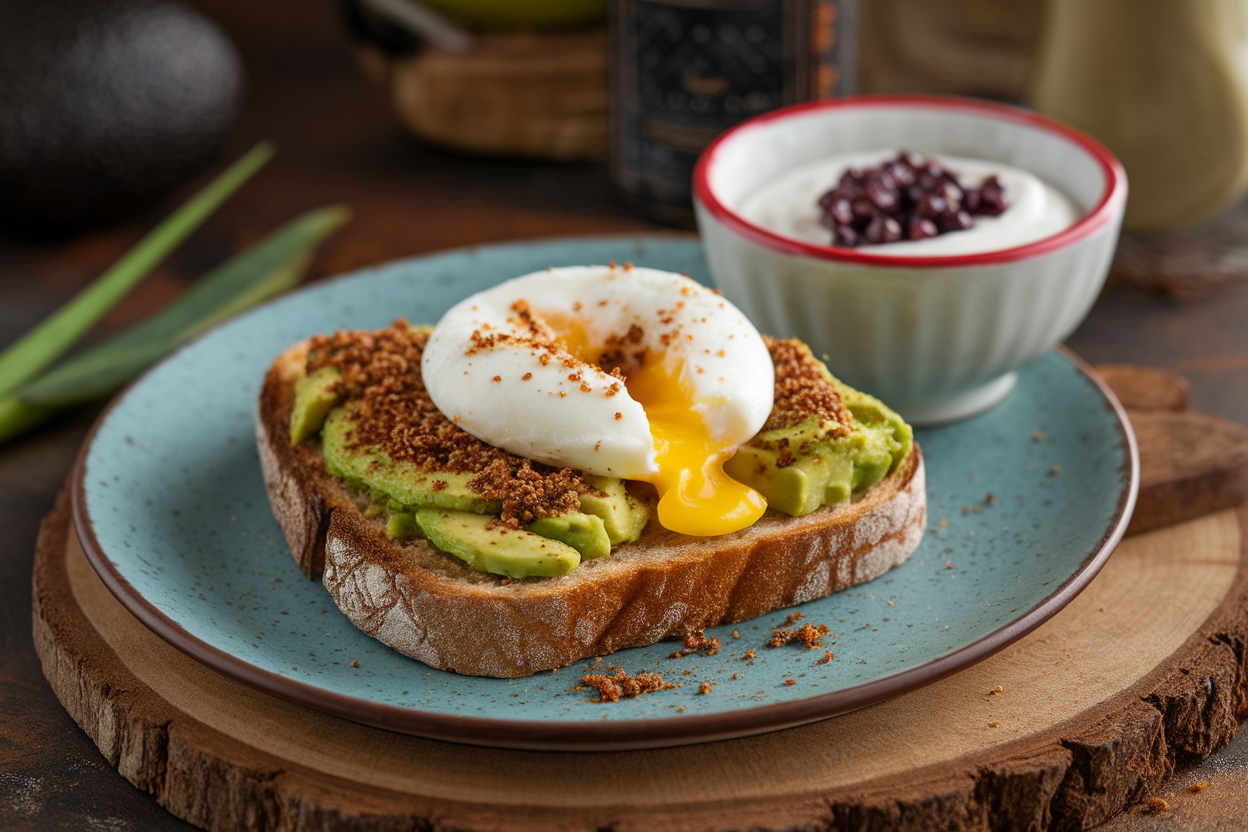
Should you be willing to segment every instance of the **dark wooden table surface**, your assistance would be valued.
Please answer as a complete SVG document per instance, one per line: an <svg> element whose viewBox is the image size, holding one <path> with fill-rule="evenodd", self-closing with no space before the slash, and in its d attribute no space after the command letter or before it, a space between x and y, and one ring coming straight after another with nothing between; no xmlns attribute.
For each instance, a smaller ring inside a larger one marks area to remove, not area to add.
<svg viewBox="0 0 1248 832"><path fill-rule="evenodd" d="M339 201L353 206L356 218L323 252L312 267L314 279L392 259L458 246L544 236L642 232L659 229L631 212L613 190L604 167L476 158L431 148L405 136L391 116L383 94L360 74L330 2L202 0L196 4L225 28L242 50L250 82L246 113L235 142L236 152L267 136L279 146L277 159L92 334L96 338L138 319L184 290L190 281L229 252L304 209ZM95 412L89 409L58 420L19 443L0 449L0 830L120 830L190 829L118 775L61 708L42 675L31 642L30 573L38 522L51 507ZM1089 361L1136 363L1182 372L1192 383L1192 408L1248 424L1248 284L1203 299L1176 301L1125 291L1107 290L1069 344ZM0 236L0 346L6 345L107 266L167 209L166 205L111 227L64 239L33 241ZM1131 813L1113 824L1115 829L1240 827L1211 801L1182 820ZM1248 786L1248 742L1242 738L1202 768Z"/></svg>

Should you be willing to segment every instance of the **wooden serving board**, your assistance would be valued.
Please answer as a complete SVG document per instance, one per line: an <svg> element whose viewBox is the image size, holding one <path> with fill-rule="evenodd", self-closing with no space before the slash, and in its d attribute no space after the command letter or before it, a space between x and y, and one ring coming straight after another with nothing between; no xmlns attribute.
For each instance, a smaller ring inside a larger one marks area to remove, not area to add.
<svg viewBox="0 0 1248 832"><path fill-rule="evenodd" d="M1170 428L1211 427L1207 417L1136 410L1136 422L1160 419L1153 432L1141 431L1142 507L1158 489L1221 481L1165 518L1180 523L1126 539L1091 585L1062 612L1018 643L968 670L899 698L820 723L745 739L668 749L597 754L509 751L426 740L355 724L270 697L204 668L148 631L115 600L91 569L73 533L65 494L44 524L35 561L35 639L45 673L66 708L121 773L175 814L207 829L401 829L514 830L947 829L1078 829L1101 822L1152 793L1181 764L1203 758L1235 736L1238 717L1248 714L1248 510L1215 509L1233 498L1248 462L1248 429L1223 422L1198 454Z"/></svg>

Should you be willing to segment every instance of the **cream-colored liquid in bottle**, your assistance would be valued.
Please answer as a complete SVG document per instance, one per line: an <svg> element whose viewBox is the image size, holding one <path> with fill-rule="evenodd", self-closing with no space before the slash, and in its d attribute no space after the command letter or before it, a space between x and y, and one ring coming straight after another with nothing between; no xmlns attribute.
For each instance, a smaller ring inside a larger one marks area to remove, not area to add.
<svg viewBox="0 0 1248 832"><path fill-rule="evenodd" d="M1135 230L1180 228L1216 216L1240 199L1248 187L1248 4L1241 0L1051 0L1032 88L1031 101L1038 111L1084 130L1107 145L1123 161L1131 188L1123 226Z"/></svg>

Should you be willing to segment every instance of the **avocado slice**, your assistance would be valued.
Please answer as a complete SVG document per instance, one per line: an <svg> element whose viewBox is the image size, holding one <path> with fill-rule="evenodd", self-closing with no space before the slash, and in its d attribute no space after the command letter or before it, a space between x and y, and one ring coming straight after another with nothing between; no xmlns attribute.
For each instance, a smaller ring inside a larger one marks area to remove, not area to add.
<svg viewBox="0 0 1248 832"><path fill-rule="evenodd" d="M623 479L589 475L584 476L589 485L602 494L583 494L580 498L580 508L583 513L595 516L602 520L610 546L636 541L640 536L649 518L649 511L646 505L632 497L628 492Z"/></svg>
<svg viewBox="0 0 1248 832"><path fill-rule="evenodd" d="M766 500L769 508L794 516L806 515L824 505L835 505L850 499L855 465L846 455L831 453L810 453L799 456L788 466L780 467L778 463L779 451L743 445L725 465L725 472L735 479L759 491Z"/></svg>
<svg viewBox="0 0 1248 832"><path fill-rule="evenodd" d="M333 409L325 420L322 429L323 454L330 473L403 506L410 507L431 507L496 515L502 510L501 502L484 499L468 488L468 482L475 476L470 473L421 471L412 463L393 460L380 449L349 449L348 444L354 420L354 407L350 405Z"/></svg>
<svg viewBox="0 0 1248 832"><path fill-rule="evenodd" d="M321 430L327 415L338 402L339 396L332 388L341 377L341 371L335 367L322 367L311 374L300 377L294 384L295 397L290 422L290 435L292 445L298 444Z"/></svg>
<svg viewBox="0 0 1248 832"><path fill-rule="evenodd" d="M563 515L539 519L528 525L527 530L543 537L562 542L577 550L582 558L593 558L609 556L611 549L611 542L601 517L580 513Z"/></svg>
<svg viewBox="0 0 1248 832"><path fill-rule="evenodd" d="M873 397L845 385L827 373L825 367L824 376L838 391L853 418L848 435L842 436L831 433L816 420L810 419L793 426L765 431L740 448L724 467L729 476L759 491L767 501L768 507L795 516L807 514L825 505L834 505L847 501L876 483L895 470L909 453L913 440L912 429L892 410ZM790 462L782 468L779 463L782 446L790 452Z"/></svg>
<svg viewBox="0 0 1248 832"><path fill-rule="evenodd" d="M387 535L392 538L422 537L423 535L413 513L405 511L394 511L389 514L386 529Z"/></svg>
<svg viewBox="0 0 1248 832"><path fill-rule="evenodd" d="M433 545L439 549L462 560L474 569L513 578L554 576L568 572L580 563L580 556L576 549L563 543L523 530L514 530L497 523L496 518L470 512L423 508L416 512L417 523Z"/></svg>

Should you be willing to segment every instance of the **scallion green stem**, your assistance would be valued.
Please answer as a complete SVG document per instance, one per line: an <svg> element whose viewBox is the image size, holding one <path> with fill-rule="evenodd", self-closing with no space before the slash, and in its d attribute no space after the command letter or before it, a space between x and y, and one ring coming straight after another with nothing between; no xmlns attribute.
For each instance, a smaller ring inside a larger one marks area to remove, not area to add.
<svg viewBox="0 0 1248 832"><path fill-rule="evenodd" d="M351 213L344 206L333 206L304 213L200 279L194 286L160 312L73 357L19 389L18 395L25 404L42 407L63 407L109 396L193 335L214 324L299 284L318 245L347 221Z"/></svg>
<svg viewBox="0 0 1248 832"><path fill-rule="evenodd" d="M103 274L52 315L0 354L0 401L7 401L7 397L63 353L132 289L223 202L268 161L273 152L271 145L265 141L233 164L156 227Z"/></svg>

